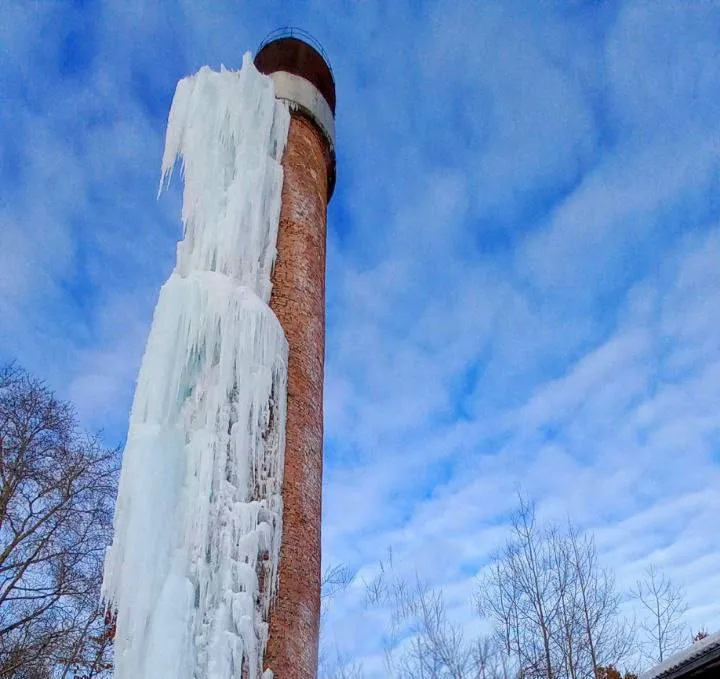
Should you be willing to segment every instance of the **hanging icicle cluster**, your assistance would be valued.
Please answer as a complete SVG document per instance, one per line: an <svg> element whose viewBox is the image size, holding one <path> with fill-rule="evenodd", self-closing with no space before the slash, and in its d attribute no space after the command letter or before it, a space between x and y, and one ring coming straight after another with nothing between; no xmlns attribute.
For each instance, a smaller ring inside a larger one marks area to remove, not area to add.
<svg viewBox="0 0 720 679"><path fill-rule="evenodd" d="M124 456L115 521L115 536L106 558L103 597L117 615L115 646L116 679L256 679L261 676L269 607L276 587L282 519L282 479L287 388L287 343L281 326L268 306L281 202L282 160L290 117L285 105L276 101L271 80L257 71L246 54L240 72L204 69L178 83L170 114L162 170L161 188L180 157L184 176L183 212L184 237L177 247L177 266L161 290L137 384Z"/></svg>

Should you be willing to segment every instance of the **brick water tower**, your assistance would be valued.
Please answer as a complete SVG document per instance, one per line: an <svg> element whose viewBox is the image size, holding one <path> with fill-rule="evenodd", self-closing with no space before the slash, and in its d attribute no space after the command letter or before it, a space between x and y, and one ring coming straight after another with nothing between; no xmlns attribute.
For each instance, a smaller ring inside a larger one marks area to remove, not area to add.
<svg viewBox="0 0 720 679"><path fill-rule="evenodd" d="M276 98L288 101L291 119L282 165L284 172L281 210L270 305L282 325L289 345L287 421L283 494L283 531L277 595L270 616L270 632L264 667L272 670L276 679L315 679L317 675L321 572L321 507L322 475L326 233L327 206L335 185L335 86L332 71L321 47L309 35L295 29L281 29L265 39L254 60L257 69L273 78Z"/></svg>

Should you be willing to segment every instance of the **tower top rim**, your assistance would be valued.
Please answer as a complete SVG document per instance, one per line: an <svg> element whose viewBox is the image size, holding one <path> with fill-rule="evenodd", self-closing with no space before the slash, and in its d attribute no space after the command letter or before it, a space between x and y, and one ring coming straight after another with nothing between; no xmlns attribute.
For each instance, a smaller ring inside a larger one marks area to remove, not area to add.
<svg viewBox="0 0 720 679"><path fill-rule="evenodd" d="M280 71L285 71L305 79L314 85L326 100L334 117L336 104L335 80L330 61L321 43L308 32L295 27L282 27L271 32L262 40L255 55L254 62L259 71L267 75Z"/></svg>
<svg viewBox="0 0 720 679"><path fill-rule="evenodd" d="M301 28L292 26L284 26L273 30L266 35L260 43L255 53L259 54L265 46L273 42L287 38L293 38L313 48L321 56L332 73L332 66L329 57L322 44L316 37L309 32Z"/></svg>

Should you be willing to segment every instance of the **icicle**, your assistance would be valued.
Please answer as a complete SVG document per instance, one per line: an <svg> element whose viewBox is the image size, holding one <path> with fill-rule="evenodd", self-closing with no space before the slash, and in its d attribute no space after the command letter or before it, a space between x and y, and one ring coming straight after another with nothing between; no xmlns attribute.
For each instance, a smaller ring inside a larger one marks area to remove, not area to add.
<svg viewBox="0 0 720 679"><path fill-rule="evenodd" d="M128 679L261 679L270 603L276 589L282 517L281 489L285 438L287 343L279 323L268 306L282 191L282 158L290 117L285 105L275 101L272 80L258 73L247 53L241 70L214 72L206 67L178 84L169 117L160 188L170 179L177 158L182 160L184 176L183 212L184 237L177 247L177 266L161 290L137 384L124 456L114 525L115 537L106 557L103 598L117 613L115 644L115 678Z"/></svg>

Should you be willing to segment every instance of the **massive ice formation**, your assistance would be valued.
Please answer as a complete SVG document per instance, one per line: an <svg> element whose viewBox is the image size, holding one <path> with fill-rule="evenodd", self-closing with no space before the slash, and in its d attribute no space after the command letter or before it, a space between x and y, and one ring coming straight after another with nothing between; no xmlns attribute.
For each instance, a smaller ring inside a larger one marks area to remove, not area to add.
<svg viewBox="0 0 720 679"><path fill-rule="evenodd" d="M281 491L286 403L287 343L278 321L268 306L282 188L281 160L290 119L286 106L275 100L271 79L258 73L247 54L240 71L203 69L179 82L169 115L161 188L179 157L184 171L183 212L184 237L177 247L177 265L161 290L139 376L132 409L114 524L115 536L106 558L103 596L116 613L115 672L116 679L255 679L261 676L269 607L276 585L282 513Z"/></svg>

